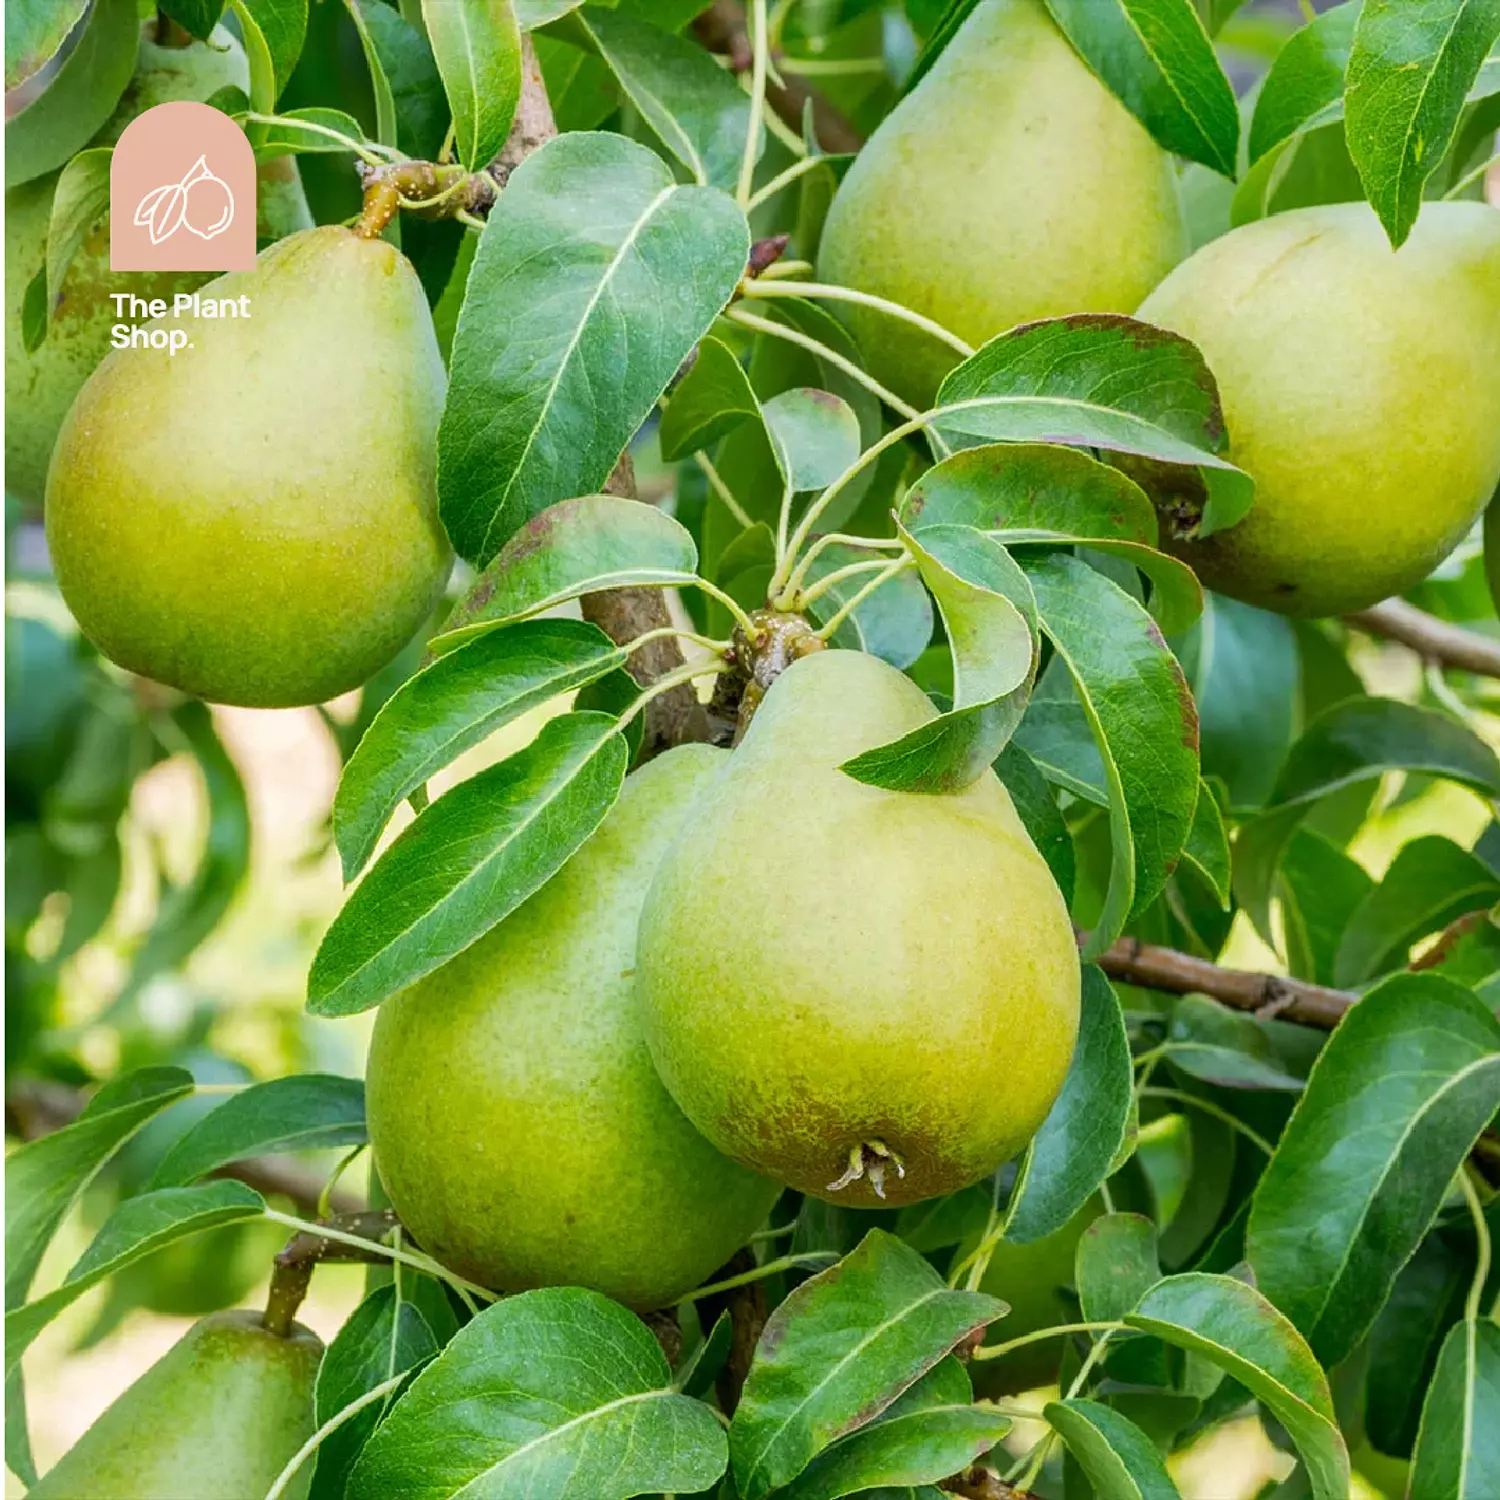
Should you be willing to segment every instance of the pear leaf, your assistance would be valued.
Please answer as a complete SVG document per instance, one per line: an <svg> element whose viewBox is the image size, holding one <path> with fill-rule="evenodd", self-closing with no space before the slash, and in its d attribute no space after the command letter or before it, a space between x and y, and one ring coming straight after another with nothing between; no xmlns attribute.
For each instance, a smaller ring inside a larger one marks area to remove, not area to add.
<svg viewBox="0 0 1500 1500"><path fill-rule="evenodd" d="M838 646L865 651L904 671L924 652L932 636L933 616L931 600L915 571L904 571L888 579L879 589L866 597L840 625L831 639ZM826 624L873 576L873 572L857 574L828 585L827 591L805 606L808 615L818 624ZM883 556L847 544L834 542L823 547L807 572L809 586L845 566ZM744 537L756 536L756 531L746 531ZM726 551L721 567L730 554Z"/></svg>
<svg viewBox="0 0 1500 1500"><path fill-rule="evenodd" d="M672 1390L670 1369L650 1330L636 1316L596 1293L577 1288L549 1288L516 1295L488 1308L467 1324L402 1394L365 1446L348 1481L347 1500L380 1500L399 1494L409 1500L441 1500L482 1493L490 1500L544 1500L569 1494L614 1500L655 1492L700 1493L716 1483L726 1464L724 1432L707 1406Z"/></svg>
<svg viewBox="0 0 1500 1500"><path fill-rule="evenodd" d="M307 0L231 0L239 24L250 66L251 83L250 96L257 112L271 112L297 64L305 40L308 17Z"/></svg>
<svg viewBox="0 0 1500 1500"><path fill-rule="evenodd" d="M47 238L46 263L46 314L49 324L60 306L67 272L88 234L108 211L112 147L99 147L81 151L68 162L58 179L53 198Z"/></svg>
<svg viewBox="0 0 1500 1500"><path fill-rule="evenodd" d="M87 9L88 0L16 0L6 8L5 41L5 88L7 93L33 75L54 56Z"/></svg>
<svg viewBox="0 0 1500 1500"><path fill-rule="evenodd" d="M613 715L577 711L548 721L531 745L457 786L426 808L374 864L329 928L314 959L308 983L308 1008L316 1015L345 1015L368 1009L428 973L479 938L555 874L598 827L620 793L629 755Z"/></svg>
<svg viewBox="0 0 1500 1500"><path fill-rule="evenodd" d="M574 14L574 27L608 65L628 98L667 151L684 166L697 184L732 190L736 185L749 127L750 103L747 95L701 46L618 9L593 4Z"/></svg>
<svg viewBox="0 0 1500 1500"><path fill-rule="evenodd" d="M158 1112L194 1091L194 1079L184 1068L156 1065L123 1075L100 1088L75 1122L17 1149L5 1160L5 1304L8 1311L23 1302L41 1258L59 1223L97 1172L121 1146Z"/></svg>
<svg viewBox="0 0 1500 1500"><path fill-rule="evenodd" d="M1344 79L1362 0L1347 0L1323 12L1291 36L1276 56L1257 95L1248 138L1249 159L1252 165L1281 143L1315 123L1326 123L1324 112L1343 99Z"/></svg>
<svg viewBox="0 0 1500 1500"><path fill-rule="evenodd" d="M488 562L515 531L553 502L598 490L679 367L728 301L746 268L749 230L738 205L716 189L681 185L651 150L612 134L573 132L554 139L519 165L489 218L473 263L453 347L448 398L438 435L440 513L458 552L479 566Z"/></svg>
<svg viewBox="0 0 1500 1500"><path fill-rule="evenodd" d="M1101 1403L1086 1399L1071 1399L1047 1403L1042 1415L1063 1440L1097 1495L1109 1495L1112 1500L1180 1500L1180 1495L1150 1437L1124 1415Z"/></svg>
<svg viewBox="0 0 1500 1500"><path fill-rule="evenodd" d="M1192 0L1046 0L1049 12L1081 56L1166 150L1207 166L1225 177L1234 179L1240 122L1234 93Z"/></svg>
<svg viewBox="0 0 1500 1500"><path fill-rule="evenodd" d="M819 490L828 486L856 462L861 450L860 426L854 410L840 397L826 390L802 387L784 391L768 399L762 406L762 415L775 459L788 487L794 492Z"/></svg>
<svg viewBox="0 0 1500 1500"><path fill-rule="evenodd" d="M351 1314L329 1346L319 1366L314 1393L316 1419L320 1427L368 1391L403 1372L419 1369L438 1353L439 1341L415 1304L402 1296L399 1281L373 1290ZM329 1434L319 1446L308 1500L343 1500L345 1485L353 1464L378 1423L398 1397L394 1391L383 1402L365 1408Z"/></svg>
<svg viewBox="0 0 1500 1500"><path fill-rule="evenodd" d="M1133 1110L1133 1070L1124 1019L1114 988L1095 965L1083 968L1079 1038L1061 1092L1032 1142L1011 1199L1005 1229L1006 1239L1020 1244L1042 1239L1066 1224L1093 1195L1111 1171L1131 1122Z"/></svg>
<svg viewBox="0 0 1500 1500"><path fill-rule="evenodd" d="M1203 995L1184 995L1173 1008L1166 1046L1174 1068L1215 1087L1301 1093L1304 1081L1288 1073L1272 1046L1264 1023L1247 1014L1233 1011Z"/></svg>
<svg viewBox="0 0 1500 1500"><path fill-rule="evenodd" d="M994 770L1009 793L1029 836L1047 863L1065 901L1071 908L1076 880L1076 856L1071 833L1044 776L1032 756L1012 738L995 763Z"/></svg>
<svg viewBox="0 0 1500 1500"><path fill-rule="evenodd" d="M1306 1089L1254 1194L1247 1235L1247 1255L1261 1289L1298 1327L1327 1366L1342 1360L1369 1330L1399 1272L1433 1221L1452 1179L1480 1133L1500 1107L1500 1023L1471 991L1434 974L1400 974L1377 986L1347 1013L1313 1066Z"/></svg>
<svg viewBox="0 0 1500 1500"><path fill-rule="evenodd" d="M1091 1321L1115 1321L1124 1317L1161 1278L1155 1223L1145 1216L1131 1213L1104 1213L1090 1223L1080 1237L1075 1253L1074 1278L1084 1319Z"/></svg>
<svg viewBox="0 0 1500 1500"><path fill-rule="evenodd" d="M1266 1405L1286 1429L1303 1460L1315 1500L1345 1500L1349 1492L1349 1457L1337 1423L1326 1376L1297 1330L1268 1300L1252 1287L1231 1277L1193 1272L1160 1280L1123 1319L1127 1324L1201 1356L1230 1375Z"/></svg>
<svg viewBox="0 0 1500 1500"><path fill-rule="evenodd" d="M395 146L418 160L436 159L450 118L442 80L425 35L399 12L381 0L346 0L346 6L360 39L375 96L376 138L382 145Z"/></svg>
<svg viewBox="0 0 1500 1500"><path fill-rule="evenodd" d="M1468 92L1500 31L1500 5L1494 0L1365 0L1354 29L1344 89L1347 144L1368 197L1395 248L1405 241L1417 219L1424 186L1451 145Z"/></svg>
<svg viewBox="0 0 1500 1500"><path fill-rule="evenodd" d="M983 1294L950 1290L922 1256L890 1234L875 1229L842 1261L802 1283L778 1306L766 1325L730 1428L730 1454L736 1485L743 1500L759 1500L798 1476L829 1445L879 1416L906 1390L962 1341L1005 1313L1005 1304Z"/></svg>
<svg viewBox="0 0 1500 1500"><path fill-rule="evenodd" d="M236 1160L288 1151L339 1148L362 1144L368 1139L365 1124L363 1081L320 1073L304 1073L252 1085L225 1100L186 1131L161 1159L150 1185L154 1188L187 1185Z"/></svg>
<svg viewBox="0 0 1500 1500"><path fill-rule="evenodd" d="M511 0L422 0L421 10L426 32L451 110L457 157L471 172L483 169L499 152L507 138L521 91L520 33Z"/></svg>
<svg viewBox="0 0 1500 1500"><path fill-rule="evenodd" d="M1492 1320L1470 1318L1455 1324L1444 1341L1424 1403L1407 1492L1411 1500L1477 1500L1500 1491L1500 1329Z"/></svg>
<svg viewBox="0 0 1500 1500"><path fill-rule="evenodd" d="M1231 854L1223 814L1208 782L1201 781L1191 826L1182 853L1182 862L1197 871L1219 900L1222 909L1228 911L1230 903Z"/></svg>
<svg viewBox="0 0 1500 1500"><path fill-rule="evenodd" d="M473 636L411 677L382 705L344 769L334 801L333 824L346 879L352 879L371 857L381 832L402 801L465 750L559 694L575 691L623 666L628 656L599 629L585 622L565 619L531 619ZM633 508L657 513L632 501Z"/></svg>
<svg viewBox="0 0 1500 1500"><path fill-rule="evenodd" d="M58 1288L5 1314L5 1364L7 1373L17 1366L26 1349L50 1321L94 1285L158 1249L199 1232L258 1216L266 1210L262 1196L238 1181L217 1181L197 1186L162 1188L127 1199L116 1208Z"/></svg>
<svg viewBox="0 0 1500 1500"><path fill-rule="evenodd" d="M684 1394L702 1398L708 1394L725 1365L731 1352L733 1337L733 1321L728 1309L721 1312L706 1335L685 1356L675 1372L674 1383Z"/></svg>
<svg viewBox="0 0 1500 1500"><path fill-rule="evenodd" d="M1188 837L1198 796L1197 714L1178 663L1147 614L1129 595L1081 560L1061 553L1027 557L1021 562L1034 588L1041 627L1070 673L1099 750L1108 787L1111 836L1111 871L1104 909L1084 951L1092 957L1115 940L1130 914L1141 911L1160 892Z"/></svg>
<svg viewBox="0 0 1500 1500"><path fill-rule="evenodd" d="M710 335L701 340L690 368L673 390L660 420L659 437L663 459L670 463L712 445L748 418L760 418L760 405L742 365L727 345Z"/></svg>

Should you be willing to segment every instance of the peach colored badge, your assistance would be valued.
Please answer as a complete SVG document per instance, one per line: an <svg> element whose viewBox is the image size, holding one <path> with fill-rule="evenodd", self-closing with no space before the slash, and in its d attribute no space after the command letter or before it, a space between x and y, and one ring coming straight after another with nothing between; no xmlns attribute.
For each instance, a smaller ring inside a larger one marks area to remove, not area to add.
<svg viewBox="0 0 1500 1500"><path fill-rule="evenodd" d="M227 114L202 103L177 100L150 108L127 127L114 149L111 165L110 216L110 264L113 271L222 271L248 269L254 266L256 247L256 171L252 148L244 133Z"/></svg>

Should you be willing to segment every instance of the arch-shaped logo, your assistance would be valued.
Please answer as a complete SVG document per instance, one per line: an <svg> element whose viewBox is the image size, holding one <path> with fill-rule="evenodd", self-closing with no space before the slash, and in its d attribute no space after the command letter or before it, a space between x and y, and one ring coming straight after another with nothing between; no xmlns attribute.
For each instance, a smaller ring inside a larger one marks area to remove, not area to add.
<svg viewBox="0 0 1500 1500"><path fill-rule="evenodd" d="M125 129L114 149L111 164L110 199L110 264L114 271L223 271L248 269L254 266L256 245L256 172L252 147L244 133L229 116L206 104L175 100L148 109Z"/></svg>

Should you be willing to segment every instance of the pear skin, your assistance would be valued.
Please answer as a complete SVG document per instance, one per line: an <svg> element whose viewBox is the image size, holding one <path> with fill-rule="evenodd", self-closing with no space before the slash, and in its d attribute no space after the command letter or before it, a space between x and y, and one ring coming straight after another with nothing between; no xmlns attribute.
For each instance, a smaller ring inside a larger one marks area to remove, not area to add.
<svg viewBox="0 0 1500 1500"><path fill-rule="evenodd" d="M707 788L652 882L641 921L638 969L650 1050L666 1086L693 1124L729 1156L814 1196L858 1207L903 1203L951 1192L982 1177L1019 1150L1039 1126L1062 1085L1077 1036L1080 966L1064 900L993 772L953 796L895 793L860 784L837 769L842 762L932 720L936 711L915 683L871 655L830 649L797 661L773 684L724 776ZM864 1175L842 1181L863 1155Z"/></svg>
<svg viewBox="0 0 1500 1500"><path fill-rule="evenodd" d="M450 554L437 516L433 452L446 381L427 303L415 271L393 246L333 225L291 236L261 254L253 271L224 275L202 290L204 299L248 298L249 317L166 317L145 326L187 334L185 349L117 349L89 379L63 425L49 475L45 527L59 587L85 635L122 667L212 701L266 708L318 703L359 685L396 653L426 619L446 579Z"/></svg>
<svg viewBox="0 0 1500 1500"><path fill-rule="evenodd" d="M1139 317L1187 336L1201 348L1219 384L1230 439L1229 456L1256 480L1255 506L1239 524L1207 538L1171 544L1209 587L1261 607L1292 615L1319 617L1361 610L1422 580L1466 535L1500 481L1500 212L1482 203L1427 202L1409 239L1394 253L1369 206L1349 203L1294 210L1244 226L1208 244L1170 275L1140 307Z"/></svg>
<svg viewBox="0 0 1500 1500"><path fill-rule="evenodd" d="M633 978L637 924L649 877L699 791L721 773L727 756L706 746L688 745L664 753L628 779L619 802L594 836L551 881L478 943L379 1009L367 1072L367 1116L381 1180L403 1221L426 1251L469 1278L506 1292L562 1283L590 1287L641 1311L661 1306L706 1281L765 1219L781 1187L722 1156L690 1125L659 1082L645 1046Z"/></svg>
<svg viewBox="0 0 1500 1500"><path fill-rule="evenodd" d="M314 1383L323 1348L317 1336L297 1324L287 1339L268 1332L256 1310L215 1313L194 1325L171 1350L121 1395L28 1494L38 1500L259 1500L314 1429ZM287 1492L288 1500L303 1500L312 1476L310 1462Z"/></svg>
<svg viewBox="0 0 1500 1500"><path fill-rule="evenodd" d="M1038 0L981 0L925 78L885 119L854 161L832 204L819 245L818 277L902 304L933 319L974 346L1021 322L1080 312L1129 312L1187 251L1176 177L1170 158L1078 57ZM836 303L854 333L872 374L907 400L926 408L957 355L943 343L885 313Z"/></svg>
<svg viewBox="0 0 1500 1500"><path fill-rule="evenodd" d="M5 483L8 492L40 507L49 461L62 421L87 378L111 350L110 329L119 320L111 296L119 291L170 304L175 294L200 288L212 275L204 272L111 273L107 213L91 228L65 274L45 340L34 350L27 352L21 327L26 290L44 265L52 202L59 173L54 173L5 194ZM156 104L184 99L203 101L225 86L249 90L249 67L241 43L222 27L217 28L207 43L195 40L181 48L156 44L154 19L143 23L136 71L123 99L91 145L114 144L131 120ZM258 168L258 235L272 241L313 225L294 157L269 159Z"/></svg>

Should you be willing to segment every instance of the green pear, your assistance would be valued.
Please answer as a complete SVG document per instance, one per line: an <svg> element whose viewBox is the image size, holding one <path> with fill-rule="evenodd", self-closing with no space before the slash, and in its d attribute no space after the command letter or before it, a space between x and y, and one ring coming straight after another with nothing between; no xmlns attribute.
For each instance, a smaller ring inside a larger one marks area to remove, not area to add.
<svg viewBox="0 0 1500 1500"><path fill-rule="evenodd" d="M316 703L358 686L394 655L426 619L446 579L450 557L435 505L435 438L446 382L428 307L417 273L392 245L332 225L292 235L261 254L254 270L220 277L199 295L240 316L161 318L144 327L186 338L186 347L116 349L91 376L63 424L49 474L45 526L58 585L85 635L122 667L213 701L268 708Z"/></svg>
<svg viewBox="0 0 1500 1500"><path fill-rule="evenodd" d="M897 670L862 652L827 650L799 660L774 682L724 776L706 790L653 880L642 917L638 963L650 1050L667 1088L694 1124L726 1154L817 1197L854 1206L908 1202L955 1190L982 1177L1015 1153L1038 1128L1062 1085L1079 1027L1079 962L1064 900L992 771L952 796L896 793L860 784L837 768L851 756L906 734L936 716L928 697Z"/></svg>
<svg viewBox="0 0 1500 1500"><path fill-rule="evenodd" d="M1129 312L1187 250L1173 162L1079 58L1037 0L982 0L917 87L891 112L856 158L832 203L819 247L819 278L902 303L976 345L1024 321L1081 312ZM957 356L945 344L878 311L840 303L872 374L898 393L925 408Z"/></svg>
<svg viewBox="0 0 1500 1500"><path fill-rule="evenodd" d="M44 265L57 172L7 192L5 202L5 482L8 492L39 506L43 496L48 463L64 416L86 380L111 349L110 330L119 320L111 298L115 292L132 292L148 301L198 289L211 278L207 272L111 273L109 262L109 222L107 212L89 231L65 274L44 341L28 353L23 332L23 309L27 290ZM220 26L207 43L195 40L181 47L157 44L155 20L143 23L136 71L124 97L91 146L113 145L129 122L155 104L185 99L203 101L223 87L249 88L249 65L240 42ZM258 235L270 241L312 225L295 160L287 157L269 160L258 168Z"/></svg>
<svg viewBox="0 0 1500 1500"><path fill-rule="evenodd" d="M482 940L380 1008L367 1069L367 1112L380 1178L403 1222L425 1249L462 1274L505 1292L556 1284L586 1285L641 1311L660 1306L701 1284L741 1246L767 1215L781 1187L723 1157L695 1131L662 1087L646 1050L633 978L637 925L648 881L697 793L720 774L727 756L705 745L669 750L628 779L619 802L596 834L553 879Z"/></svg>
<svg viewBox="0 0 1500 1500"><path fill-rule="evenodd" d="M1239 524L1206 538L1173 544L1209 587L1264 608L1311 618L1357 611L1419 582L1467 533L1500 481L1500 214L1481 203L1426 203L1410 238L1394 253L1369 206L1349 203L1294 210L1241 227L1206 245L1168 277L1142 305L1138 316L1187 336L1201 348L1219 384L1230 440L1229 456L1256 479L1255 505Z"/></svg>
<svg viewBox="0 0 1500 1500"><path fill-rule="evenodd" d="M318 1337L298 1324L286 1339L268 1331L255 1310L216 1313L195 1324L170 1351L121 1395L29 1493L33 1500L259 1500L314 1429L314 1383L323 1349ZM287 1492L288 1500L301 1500L311 1480L310 1463Z"/></svg>

